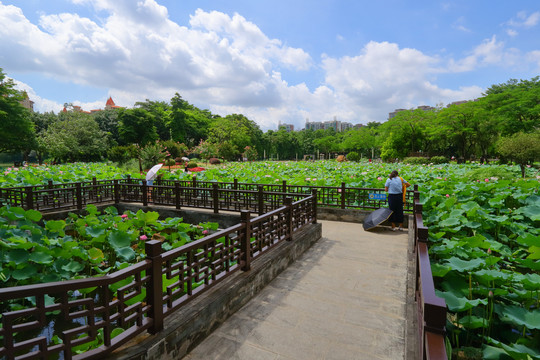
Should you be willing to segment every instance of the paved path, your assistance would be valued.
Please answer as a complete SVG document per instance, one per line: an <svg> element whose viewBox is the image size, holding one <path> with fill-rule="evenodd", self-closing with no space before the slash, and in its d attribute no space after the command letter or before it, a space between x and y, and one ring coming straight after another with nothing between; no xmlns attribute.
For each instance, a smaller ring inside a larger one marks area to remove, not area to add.
<svg viewBox="0 0 540 360"><path fill-rule="evenodd" d="M365 232L361 224L321 221L324 237L314 245L297 261L284 271L247 304L231 317L183 359L195 360L202 359L286 360L319 359L406 359L406 324L407 254L407 233L381 229L376 232Z"/></svg>

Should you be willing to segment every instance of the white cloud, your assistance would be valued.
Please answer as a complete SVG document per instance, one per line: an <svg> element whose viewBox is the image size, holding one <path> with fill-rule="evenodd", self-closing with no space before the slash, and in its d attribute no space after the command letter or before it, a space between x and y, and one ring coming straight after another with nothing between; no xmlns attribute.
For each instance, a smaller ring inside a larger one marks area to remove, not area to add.
<svg viewBox="0 0 540 360"><path fill-rule="evenodd" d="M518 35L519 34L516 30L512 29L507 29L507 31L506 31L509 36L514 37Z"/></svg>
<svg viewBox="0 0 540 360"><path fill-rule="evenodd" d="M516 17L512 19L508 22L509 25L515 27L519 27L530 28L536 26L540 21L540 11L535 12L529 15L525 12L523 11L518 13Z"/></svg>
<svg viewBox="0 0 540 360"><path fill-rule="evenodd" d="M196 10L185 25L172 21L166 8L151 0L115 0L71 0L76 4L93 7L101 18L97 20L66 13L41 16L38 25L32 24L17 7L0 5L0 63L11 71L40 74L58 81L87 85L108 91L118 105L130 107L136 102L146 99L169 101L177 91L189 102L218 114L242 113L254 120L264 129L276 129L278 122L291 123L301 129L307 117L312 121L326 121L336 116L339 120L353 122L384 121L388 113L396 108L406 108L476 98L483 90L475 86L453 89L441 88L437 83L437 76L443 73L472 71L483 66L506 66L518 63L519 52L505 47L495 36L484 41L463 57L452 59L428 55L417 49L400 47L396 43L370 41L355 55L339 57L323 55L317 64L305 50L284 45L280 39L269 38L259 27L239 14L231 15L216 11ZM304 83L289 85L282 75L286 70L300 75L315 69L324 73L324 81L310 90ZM46 99L47 94L36 94L29 85L22 84L41 111L59 111L63 105ZM86 103L68 99L86 110L103 107L106 98ZM532 52L525 58L540 67L540 55ZM531 23L531 16L526 16L522 23Z"/></svg>

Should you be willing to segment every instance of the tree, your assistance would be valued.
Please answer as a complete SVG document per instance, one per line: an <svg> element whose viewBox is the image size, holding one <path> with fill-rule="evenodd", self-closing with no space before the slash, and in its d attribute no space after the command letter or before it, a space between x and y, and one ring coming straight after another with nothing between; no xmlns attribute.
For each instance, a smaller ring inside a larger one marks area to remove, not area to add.
<svg viewBox="0 0 540 360"><path fill-rule="evenodd" d="M98 111L92 113L93 118L97 123L100 129L110 135L110 137L114 144L118 144L121 143L119 132L119 121L118 116L119 110L115 109L106 109L108 110Z"/></svg>
<svg viewBox="0 0 540 360"><path fill-rule="evenodd" d="M451 106L441 110L430 128L429 133L430 137L434 143L446 142L454 146L460 157L466 160L470 157L479 141L479 134L477 130L480 128L479 123L485 120L481 115L482 108L480 104L476 102L467 102L467 103Z"/></svg>
<svg viewBox="0 0 540 360"><path fill-rule="evenodd" d="M216 144L222 144L227 142L236 147L238 150L243 149L247 146L251 146L257 148L261 146L263 133L255 122L240 114L232 114L222 118L215 119L210 128L208 134L209 141Z"/></svg>
<svg viewBox="0 0 540 360"><path fill-rule="evenodd" d="M519 132L531 132L539 126L540 120L540 77L536 76L530 80L521 80L511 79L505 83L491 86L486 92L485 102L487 110L491 111L498 119L500 129L503 136L507 136Z"/></svg>
<svg viewBox="0 0 540 360"><path fill-rule="evenodd" d="M426 135L426 130L436 116L436 111L425 111L420 108L415 110L408 110L399 112L396 116L382 125L380 129L385 139L381 151L387 158L402 158L412 153L426 150L429 146L429 139Z"/></svg>
<svg viewBox="0 0 540 360"><path fill-rule="evenodd" d="M157 133L153 118L149 112L141 108L136 108L132 109L120 109L118 113L119 127L119 138L126 144L134 143L142 147L158 139Z"/></svg>
<svg viewBox="0 0 540 360"><path fill-rule="evenodd" d="M95 120L86 114L76 112L60 113L60 120L51 124L41 135L39 139L42 147L47 149L47 152L57 160L62 161L66 160L71 161L93 161L100 160L109 147L108 136L105 132L101 131Z"/></svg>
<svg viewBox="0 0 540 360"><path fill-rule="evenodd" d="M508 158L513 160L519 164L522 172L522 177L525 177L525 171L526 165L540 159L540 131L536 131L535 133L525 133L521 132L509 137L504 137L500 139L497 145L497 148L500 154Z"/></svg>
<svg viewBox="0 0 540 360"><path fill-rule="evenodd" d="M35 144L34 129L33 125L30 119L30 112L19 103L23 100L23 93L13 88L15 85L12 79L7 79L1 67L0 69L0 132L2 136L0 143L0 152L12 152L28 150L32 148Z"/></svg>

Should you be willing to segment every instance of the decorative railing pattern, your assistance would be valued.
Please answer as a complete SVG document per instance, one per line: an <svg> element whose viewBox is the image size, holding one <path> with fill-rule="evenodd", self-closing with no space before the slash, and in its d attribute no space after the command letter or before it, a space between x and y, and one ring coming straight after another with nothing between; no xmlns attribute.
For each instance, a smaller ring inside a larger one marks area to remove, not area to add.
<svg viewBox="0 0 540 360"><path fill-rule="evenodd" d="M418 186L414 185L414 219L413 223L414 229L415 250L416 262L416 288L415 295L417 307L418 321L418 330L419 348L421 359L430 360L447 360L445 344L446 324L446 305L445 300L436 296L428 250L428 228L424 226L422 215L422 205L419 200Z"/></svg>
<svg viewBox="0 0 540 360"><path fill-rule="evenodd" d="M347 187L344 182L339 186L328 186L288 185L285 180L280 184L252 184L235 182L226 182L198 181L195 176L191 181L182 180L178 181L157 179L152 186L147 185L147 181L129 178L118 180L109 180L62 184L54 184L50 181L48 185L7 188L0 188L0 204L32 208L43 212L67 209L82 209L89 204L99 204L109 202L138 202L145 206L149 204L175 206L176 208L189 207L212 209L216 212L221 210L236 211L247 209L260 215L278 207L287 196L296 200L316 190L318 194L318 205L325 207L372 210L387 206L387 199L378 200L376 195L385 195L384 189ZM413 213L413 192L407 192L404 213Z"/></svg>
<svg viewBox="0 0 540 360"><path fill-rule="evenodd" d="M44 211L67 209L82 209L89 204L129 202L173 206L177 208L188 207L243 212L241 223L179 248L161 254L160 242L150 241L146 244L146 261L104 277L48 284L45 288L42 284L0 290L0 308L2 315L0 358L42 358L61 354L66 359L96 358L118 347L145 330L154 333L162 329L164 318L195 296L238 269L249 270L252 258L259 256L281 241L293 239L294 233L317 219L317 206L360 209L375 209L386 205L386 200L374 200L372 195L383 193L383 189L349 188L343 183L340 187L301 186L282 184L259 184L200 182L194 177L192 181L157 180L152 187L143 180L131 179L96 181L68 184L58 184L13 188L0 188L0 205L6 204ZM416 300L418 308L419 346L423 359L446 359L445 342L446 306L444 300L435 295L427 245L428 230L423 223L418 187L413 192L407 192L406 212L413 212L416 265ZM44 334L60 324L68 327L61 331L61 341L52 342ZM75 355L76 350L100 339L103 346ZM29 306L23 309L10 309L9 305L14 299L25 299ZM52 313L60 313L55 323L50 321ZM125 329L121 334L115 334L115 327ZM249 217L251 212L260 215L254 218ZM32 334L22 341L22 334Z"/></svg>
<svg viewBox="0 0 540 360"><path fill-rule="evenodd" d="M250 270L251 261L282 241L292 240L295 232L316 221L316 196L304 194L302 199L293 202L291 198L285 198L285 204L265 214L252 218L249 210L242 210L240 223L173 250L162 253L161 242L156 240L147 241L145 245L146 259L117 272L101 277L0 289L0 312L2 323L0 330L0 359L35 359L52 358L75 359L97 359L119 347L144 331L155 333L163 329L164 318L193 298L239 269L246 271ZM133 199L146 197L144 189L135 193L132 188ZM125 189L115 182L114 194L121 193ZM127 190L136 184L124 184ZM96 342L100 347L90 349ZM200 195L209 190L203 187Z"/></svg>

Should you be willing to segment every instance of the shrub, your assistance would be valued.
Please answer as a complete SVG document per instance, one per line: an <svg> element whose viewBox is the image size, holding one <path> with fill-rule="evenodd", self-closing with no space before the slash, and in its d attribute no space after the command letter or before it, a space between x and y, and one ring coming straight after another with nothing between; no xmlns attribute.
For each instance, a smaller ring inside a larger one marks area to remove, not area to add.
<svg viewBox="0 0 540 360"><path fill-rule="evenodd" d="M430 162L434 164L441 164L448 163L448 159L444 156L434 156L430 158Z"/></svg>
<svg viewBox="0 0 540 360"><path fill-rule="evenodd" d="M126 146L116 146L112 147L108 150L107 155L108 159L121 165L134 158L137 158L137 148L133 145L128 145Z"/></svg>
<svg viewBox="0 0 540 360"><path fill-rule="evenodd" d="M162 161L164 157L164 155L161 150L162 150L160 146L156 145L148 145L141 150L141 156L143 167L144 169L148 169Z"/></svg>
<svg viewBox="0 0 540 360"><path fill-rule="evenodd" d="M187 166L189 168L193 168L198 167L198 164L196 162L192 161L190 161Z"/></svg>
<svg viewBox="0 0 540 360"><path fill-rule="evenodd" d="M403 162L408 164L417 165L428 164L431 162L430 159L429 159L425 157L408 157L404 158Z"/></svg>
<svg viewBox="0 0 540 360"><path fill-rule="evenodd" d="M210 158L209 161L209 163L214 165L221 164L221 160L217 158Z"/></svg>
<svg viewBox="0 0 540 360"><path fill-rule="evenodd" d="M356 162L360 160L360 155L356 152L352 151L347 154L347 160L351 161Z"/></svg>
<svg viewBox="0 0 540 360"><path fill-rule="evenodd" d="M480 168L472 170L466 173L465 176L467 179L476 181L477 180L482 181L486 179L491 179L492 177L496 178L500 180L510 180L515 179L517 174L515 174L509 170L505 168L496 166L487 165Z"/></svg>

